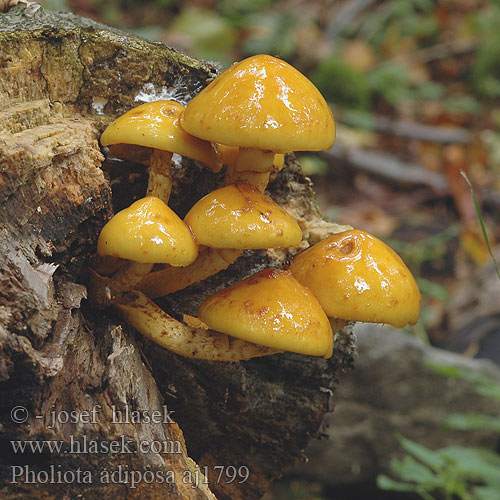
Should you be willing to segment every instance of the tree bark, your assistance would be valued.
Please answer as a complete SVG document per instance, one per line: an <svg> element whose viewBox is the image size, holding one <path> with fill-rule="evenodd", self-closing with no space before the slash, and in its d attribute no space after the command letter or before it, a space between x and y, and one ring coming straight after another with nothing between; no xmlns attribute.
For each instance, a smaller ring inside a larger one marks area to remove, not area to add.
<svg viewBox="0 0 500 500"><path fill-rule="evenodd" d="M95 311L86 303L85 268L92 260L99 231L112 214L145 194L146 168L136 163L105 159L97 141L102 130L114 117L149 98L172 98L185 103L219 72L215 65L197 61L160 44L151 43L70 14L56 14L19 5L0 16L0 305L0 494L3 499L101 499L116 495L129 499L215 499L258 499L271 481L302 459L307 442L318 434L324 414L332 410L333 396L339 374L351 368L354 345L349 327L336 334L334 357L326 360L286 353L240 363L223 364L182 358L145 339L109 311ZM318 211L311 188L293 159L288 157L287 166L269 185L270 195L298 219L305 237L302 248L342 228L324 221ZM267 266L282 267L296 250L247 251L230 269L157 302L172 314L182 311L193 315L206 296ZM183 158L175 167L171 206L181 217L199 197L223 183L223 173L216 175ZM45 450L15 451L15 440L35 442ZM62 443L63 450L49 450L48 440L52 446Z"/></svg>

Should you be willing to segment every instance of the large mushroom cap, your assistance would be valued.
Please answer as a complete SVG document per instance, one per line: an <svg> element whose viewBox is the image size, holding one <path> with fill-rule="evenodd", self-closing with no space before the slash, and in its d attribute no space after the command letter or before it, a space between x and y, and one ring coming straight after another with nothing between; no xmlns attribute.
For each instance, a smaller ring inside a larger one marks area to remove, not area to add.
<svg viewBox="0 0 500 500"><path fill-rule="evenodd" d="M420 308L421 296L417 285L411 273L402 260L393 250L380 240L366 232L357 230L350 230L332 236L311 247L295 257L290 267L290 271L300 282L314 293L328 316L350 320L391 324L396 327L417 323Z"/></svg>
<svg viewBox="0 0 500 500"><path fill-rule="evenodd" d="M162 201L155 197L147 197L137 201L127 208L119 212L103 227L98 240L98 253L126 259L141 263L166 263L176 266L186 266L195 260L198 254L198 248L189 229L177 215Z"/></svg>
<svg viewBox="0 0 500 500"><path fill-rule="evenodd" d="M267 55L256 55L235 64L219 76L188 103L182 119L182 125L189 133L212 142L235 146L268 150L278 153L285 153L291 151L306 151L330 149L335 139L335 126L332 113L318 89L301 73L284 61Z"/></svg>
<svg viewBox="0 0 500 500"><path fill-rule="evenodd" d="M331 357L333 348L333 333L327 317L312 293L304 287L287 271L272 269L266 269L208 298L201 306L198 314L199 318L211 328L223 333L257 344L282 350L317 356Z"/></svg>
<svg viewBox="0 0 500 500"><path fill-rule="evenodd" d="M179 154L204 163L214 169L218 168L218 161L215 152L209 143L191 135L184 131L180 124L179 119L184 110L184 106L174 101L161 100L143 104L126 112L105 129L101 137L101 142L103 146L119 144L129 144L153 148Z"/></svg>
<svg viewBox="0 0 500 500"><path fill-rule="evenodd" d="M185 218L185 222L191 229L198 243L204 245L215 248L252 249L295 246L299 244L302 238L302 232L296 221L282 208L271 199L265 196L256 187L246 184L237 184L223 187L210 193L196 203L190 210Z"/></svg>

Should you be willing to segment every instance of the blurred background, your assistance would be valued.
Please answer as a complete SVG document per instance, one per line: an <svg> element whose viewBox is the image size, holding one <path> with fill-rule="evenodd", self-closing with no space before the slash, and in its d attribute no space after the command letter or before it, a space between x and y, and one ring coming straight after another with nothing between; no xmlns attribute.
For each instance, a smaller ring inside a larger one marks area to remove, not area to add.
<svg viewBox="0 0 500 500"><path fill-rule="evenodd" d="M391 245L403 258L417 278L424 299L420 322L405 332L419 338L422 343L500 363L500 278L489 250L498 255L500 225L500 3L494 0L155 0L43 0L42 5L49 10L67 10L171 46L201 59L220 62L224 68L233 62L257 53L268 53L284 59L310 77L331 105L337 124L337 140L331 152L298 156L306 174L312 179L323 213L334 221L371 232ZM341 496L328 493L320 482L298 482L292 476L270 493L267 499L375 498L373 490L369 496ZM497 482L491 497L442 492L429 497L414 489L415 498L500 498L500 486ZM403 498L401 493L391 493L376 498Z"/></svg>

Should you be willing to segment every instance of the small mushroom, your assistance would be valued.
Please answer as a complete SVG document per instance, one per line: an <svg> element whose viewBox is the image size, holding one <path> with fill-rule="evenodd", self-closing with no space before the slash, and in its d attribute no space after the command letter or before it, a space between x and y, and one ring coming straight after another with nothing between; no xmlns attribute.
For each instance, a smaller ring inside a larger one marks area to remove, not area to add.
<svg viewBox="0 0 500 500"><path fill-rule="evenodd" d="M116 257L129 260L129 264L108 279L97 280L94 287L93 297L101 297L96 301L105 304L109 301L115 300L123 293L134 287L151 269L155 263L167 263L173 266L187 266L195 260L198 254L198 247L189 229L179 217L161 200L155 197L146 197L137 201L127 208L117 213L102 229L98 241L97 250L100 255ZM106 302L103 298L103 292L109 298Z"/></svg>
<svg viewBox="0 0 500 500"><path fill-rule="evenodd" d="M199 244L219 248L259 249L264 248L297 246L302 239L302 232L296 221L281 207L270 198L264 195L252 185L241 183L223 187L210 193L196 203L189 211L184 220L190 228Z"/></svg>
<svg viewBox="0 0 500 500"><path fill-rule="evenodd" d="M335 126L332 113L319 91L304 75L282 60L266 55L256 55L233 65L220 75L189 102L181 119L181 125L188 133L211 142L240 148L234 168L228 168L227 184L238 181L252 183L263 191L267 184L276 153L286 153L292 151L312 151L330 149L335 139Z"/></svg>
<svg viewBox="0 0 500 500"><path fill-rule="evenodd" d="M147 195L158 197L168 204L172 185L170 170L172 152L197 160L205 164L215 171L221 169L217 156L210 143L189 135L179 124L179 119L184 110L184 106L174 101L161 100L143 104L126 112L105 129L101 137L101 145L115 148L119 156L127 156L126 148L131 149L132 145L153 148L153 153L149 160L149 177Z"/></svg>
<svg viewBox="0 0 500 500"><path fill-rule="evenodd" d="M198 259L191 265L185 268L169 268L151 273L143 278L138 288L152 298L168 294L204 279L226 268L236 260L244 249L286 248L298 245L302 239L302 232L296 221L280 206L253 186L246 184L237 184L223 187L210 193L196 203L190 210L184 220L192 232L198 244L209 248L200 252Z"/></svg>
<svg viewBox="0 0 500 500"><path fill-rule="evenodd" d="M327 358L331 357L333 349L333 333L327 317L314 295L294 278L290 272L276 269L266 269L209 297L199 308L198 317L212 329L246 341L271 348Z"/></svg>
<svg viewBox="0 0 500 500"><path fill-rule="evenodd" d="M366 232L358 230L350 230L333 235L302 252L293 259L289 269L298 281L311 290L317 298L328 316L348 320L389 324L399 328L409 324L414 324L418 321L421 299L418 287L411 273L402 260L392 249L380 240Z"/></svg>
<svg viewBox="0 0 500 500"><path fill-rule="evenodd" d="M243 360L270 355L281 351L248 342L211 330L197 319L185 315L184 322L178 321L170 316L140 291L132 290L120 298L113 306L125 320L145 336L161 346L185 357L217 361L234 361Z"/></svg>

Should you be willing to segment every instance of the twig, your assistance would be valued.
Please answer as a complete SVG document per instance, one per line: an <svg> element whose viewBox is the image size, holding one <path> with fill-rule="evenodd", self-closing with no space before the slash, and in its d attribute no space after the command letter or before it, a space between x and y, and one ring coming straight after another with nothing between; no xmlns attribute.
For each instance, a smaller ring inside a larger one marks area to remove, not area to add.
<svg viewBox="0 0 500 500"><path fill-rule="evenodd" d="M428 63L432 61L465 54L475 51L478 45L476 40L468 39L463 40L454 40L436 45L431 47L421 49L410 55L411 60L422 63Z"/></svg>
<svg viewBox="0 0 500 500"><path fill-rule="evenodd" d="M337 143L333 149L325 153L329 157L345 162L360 170L378 175L391 180L405 183L423 185L429 187L439 193L445 193L448 189L448 184L444 176L436 172L430 171L417 164L411 163L404 163L392 156L374 152L370 152L355 148L345 147Z"/></svg>
<svg viewBox="0 0 500 500"><path fill-rule="evenodd" d="M362 150L358 148L354 148L346 147L337 142L332 150L325 152L321 152L322 155L344 162L356 169L370 173L392 181L425 186L431 189L438 194L449 193L448 182L445 176L437 172L430 171L418 164L403 162L392 156L374 152ZM482 197L484 204L488 204L493 210L500 209L500 196L496 191L485 189L482 193Z"/></svg>
<svg viewBox="0 0 500 500"><path fill-rule="evenodd" d="M465 144L470 142L472 134L466 129L455 127L426 125L410 121L393 119L383 116L375 116L369 115L369 120L367 128L371 131L430 142L449 144L447 143ZM336 112L335 115L340 123L344 123L355 128L361 128L354 123L357 112L351 112L343 114Z"/></svg>
<svg viewBox="0 0 500 500"><path fill-rule="evenodd" d="M379 116L375 118L374 131L388 134L437 143L467 143L471 140L471 135L469 131L455 127L430 126L408 121L398 120L392 120L389 118Z"/></svg>

